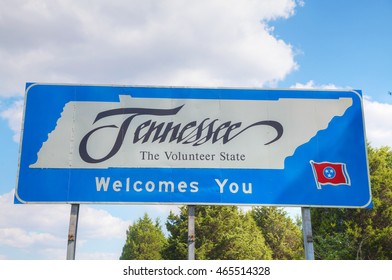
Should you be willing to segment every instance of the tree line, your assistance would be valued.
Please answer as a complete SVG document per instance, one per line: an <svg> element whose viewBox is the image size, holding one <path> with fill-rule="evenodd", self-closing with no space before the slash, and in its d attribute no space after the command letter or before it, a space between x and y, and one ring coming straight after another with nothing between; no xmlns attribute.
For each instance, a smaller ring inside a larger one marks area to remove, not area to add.
<svg viewBox="0 0 392 280"><path fill-rule="evenodd" d="M196 233L195 250L196 259L203 260L223 260L280 259L304 259L302 228L300 219L293 221L284 209L279 207L254 207L249 211L245 211L236 206L195 206L195 229ZM311 213L315 255L315 259L392 259L392 151L387 147L376 149L368 146L368 157L372 194L373 209L323 208L312 208ZM170 259L168 260L187 259L188 253L188 215L186 206L181 206L178 214L170 212L165 224L168 233L166 237L159 221L154 221L146 214L129 227L126 233L126 240L121 254L120 259L153 260Z"/></svg>

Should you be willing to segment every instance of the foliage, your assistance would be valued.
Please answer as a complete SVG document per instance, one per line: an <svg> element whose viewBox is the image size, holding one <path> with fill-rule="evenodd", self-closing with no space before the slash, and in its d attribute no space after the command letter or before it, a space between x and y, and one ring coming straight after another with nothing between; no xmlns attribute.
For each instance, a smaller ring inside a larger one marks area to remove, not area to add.
<svg viewBox="0 0 392 280"><path fill-rule="evenodd" d="M187 216L188 218L187 211L187 207L184 206L180 208L180 215L175 215L171 211L167 219L166 226L167 229L170 234L166 245L162 253L164 259L174 260L177 259L187 259L188 253L188 237Z"/></svg>
<svg viewBox="0 0 392 280"><path fill-rule="evenodd" d="M293 222L282 208L268 207L254 207L251 212L244 213L236 206L196 206L195 213L196 247L196 259L236 260L241 259L303 259L302 235L299 222ZM353 209L315 208L311 209L315 254L316 259L392 259L392 151L386 147L378 149L368 147L368 156L372 193L373 209ZM187 259L188 225L187 206L182 206L178 215L172 213L168 216L166 224L169 236L166 240L157 221L154 225L147 213L127 230L127 238L120 259Z"/></svg>
<svg viewBox="0 0 392 280"><path fill-rule="evenodd" d="M372 193L373 209L312 209L312 217L315 251L316 258L323 259L392 259L392 151L387 147L376 149L368 147L368 158Z"/></svg>
<svg viewBox="0 0 392 280"><path fill-rule="evenodd" d="M126 235L127 235L126 242L123 248L122 253L120 257L121 260L158 260L162 259L161 252L166 243L166 240L158 221L156 221L155 225L146 213L143 218L139 218L137 222L129 226Z"/></svg>
<svg viewBox="0 0 392 280"><path fill-rule="evenodd" d="M195 228L197 237L195 247L196 255L196 259L205 260L214 259L219 260L260 259L271 259L272 255L271 249L266 245L264 237L252 217L249 213L244 213L234 206L197 206L195 210ZM164 257L168 259L187 259L187 208L182 206L180 215L175 215L171 213L166 224L170 235L167 246L163 253Z"/></svg>
<svg viewBox="0 0 392 280"><path fill-rule="evenodd" d="M290 217L287 216L287 212L282 208L274 207L254 207L251 212L252 215L258 226L262 231L266 241L273 253L273 259L285 260L288 259L303 259L304 255L302 232L299 226L292 221Z"/></svg>

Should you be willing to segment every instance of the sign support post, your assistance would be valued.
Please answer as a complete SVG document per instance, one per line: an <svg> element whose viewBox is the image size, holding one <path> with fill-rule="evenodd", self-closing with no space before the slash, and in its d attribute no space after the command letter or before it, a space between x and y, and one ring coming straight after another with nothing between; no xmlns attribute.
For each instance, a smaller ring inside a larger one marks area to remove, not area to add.
<svg viewBox="0 0 392 280"><path fill-rule="evenodd" d="M69 227L68 235L67 256L66 260L75 260L76 241L77 235L78 220L79 216L79 212L80 204L71 204L70 220Z"/></svg>
<svg viewBox="0 0 392 280"><path fill-rule="evenodd" d="M303 234L304 241L305 257L306 260L314 260L314 254L313 237L312 232L311 219L310 208L308 207L302 207L301 210L302 214Z"/></svg>
<svg viewBox="0 0 392 280"><path fill-rule="evenodd" d="M188 205L188 260L195 260L195 206L193 205Z"/></svg>

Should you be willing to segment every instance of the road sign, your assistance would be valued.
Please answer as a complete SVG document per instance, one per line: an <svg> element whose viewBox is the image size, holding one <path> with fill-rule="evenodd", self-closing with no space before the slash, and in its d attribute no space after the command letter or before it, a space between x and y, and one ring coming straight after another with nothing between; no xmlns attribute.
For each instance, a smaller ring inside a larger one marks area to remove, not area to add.
<svg viewBox="0 0 392 280"><path fill-rule="evenodd" d="M361 91L273 90L248 89L147 87L33 84L26 85L25 113L16 200L23 203L111 203L224 204L353 207L366 207L371 203Z"/></svg>

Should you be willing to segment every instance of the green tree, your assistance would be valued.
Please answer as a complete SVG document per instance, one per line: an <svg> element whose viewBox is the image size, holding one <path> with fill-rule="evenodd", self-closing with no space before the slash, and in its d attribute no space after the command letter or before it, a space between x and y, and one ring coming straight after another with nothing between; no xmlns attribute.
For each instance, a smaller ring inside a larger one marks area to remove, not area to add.
<svg viewBox="0 0 392 280"><path fill-rule="evenodd" d="M283 208L275 207L254 207L251 212L252 216L256 222L257 226L261 229L264 235L266 242L271 249L273 259L283 260L292 259L303 259L304 257L303 241L301 229L287 214L287 213Z"/></svg>
<svg viewBox="0 0 392 280"><path fill-rule="evenodd" d="M122 253L120 257L121 260L158 260L162 259L161 252L166 243L165 237L162 231L158 219L154 224L146 213L143 218L139 218L137 222L130 226L126 233L126 241L123 247Z"/></svg>
<svg viewBox="0 0 392 280"><path fill-rule="evenodd" d="M175 215L171 210L167 219L166 226L168 233L169 231L169 236L168 241L165 247L162 252L163 258L165 259L174 260L187 259L188 253L188 231L187 220L188 222L187 213L187 208L188 207L184 206L180 208L180 215Z"/></svg>
<svg viewBox="0 0 392 280"><path fill-rule="evenodd" d="M368 146L368 158L372 193L373 209L312 209L312 221L315 244L315 257L321 259L392 259L392 151L387 147L375 149Z"/></svg>
<svg viewBox="0 0 392 280"><path fill-rule="evenodd" d="M346 225L345 225L347 217L346 209L320 208L319 209L313 208L311 210L312 228L314 240L315 256L316 259L325 259L329 260L336 259L353 259L352 254L354 246L353 240L346 234Z"/></svg>
<svg viewBox="0 0 392 280"><path fill-rule="evenodd" d="M244 213L235 206L197 206L195 210L195 226L196 236L195 251L196 259L205 260L219 260L260 259L271 259L272 252L265 242L264 236L249 213ZM164 251L164 257L168 259L187 259L187 207L181 207L181 213L178 215L170 214L166 225L170 234L167 247Z"/></svg>

